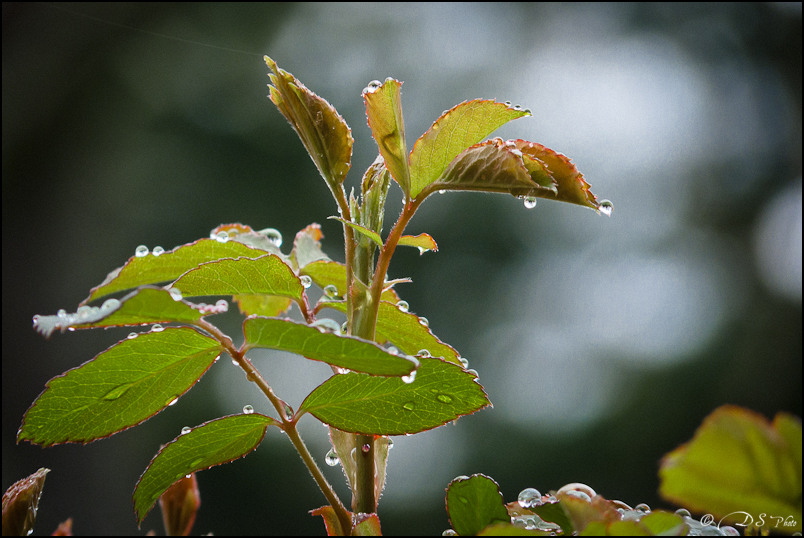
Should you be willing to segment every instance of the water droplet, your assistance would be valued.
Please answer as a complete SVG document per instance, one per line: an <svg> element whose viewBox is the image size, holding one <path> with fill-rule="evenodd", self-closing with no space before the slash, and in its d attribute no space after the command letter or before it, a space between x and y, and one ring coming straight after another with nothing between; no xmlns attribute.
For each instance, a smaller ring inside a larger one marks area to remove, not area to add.
<svg viewBox="0 0 804 538"><path fill-rule="evenodd" d="M341 325L341 334L345 334L344 335L348 334L348 322L349 321L345 322Z"/></svg>
<svg viewBox="0 0 804 538"><path fill-rule="evenodd" d="M505 106L510 107L512 104L512 102L510 101L506 101L504 102Z"/></svg>
<svg viewBox="0 0 804 538"><path fill-rule="evenodd" d="M118 399L126 393L131 387L133 383L127 383L116 387L103 396L103 400L114 400Z"/></svg>
<svg viewBox="0 0 804 538"><path fill-rule="evenodd" d="M310 276L306 275L302 275L300 278L302 285L305 289L311 287L312 283L312 279Z"/></svg>
<svg viewBox="0 0 804 538"><path fill-rule="evenodd" d="M101 307L101 312L109 313L114 310L118 309L122 303L117 299L112 298L105 300Z"/></svg>
<svg viewBox="0 0 804 538"><path fill-rule="evenodd" d="M422 349L418 351L416 355L423 357L431 357L431 354L429 350L425 349Z"/></svg>
<svg viewBox="0 0 804 538"><path fill-rule="evenodd" d="M259 233L265 236L272 244L278 248L283 244L283 238L281 232L274 228L267 228L260 231Z"/></svg>
<svg viewBox="0 0 804 538"><path fill-rule="evenodd" d="M325 457L325 462L328 466L332 467L336 466L341 462L335 450L331 448L327 453Z"/></svg>
<svg viewBox="0 0 804 538"><path fill-rule="evenodd" d="M328 318L321 318L312 323L311 326L317 328L321 332L327 332L337 334L341 334L341 325L336 321L332 319Z"/></svg>
<svg viewBox="0 0 804 538"><path fill-rule="evenodd" d="M516 110L521 110L521 108L522 108L520 104L518 104L513 107Z"/></svg>
<svg viewBox="0 0 804 538"><path fill-rule="evenodd" d="M445 194L446 192L446 190L444 189L440 189L439 191L438 189L438 194Z"/></svg>
<svg viewBox="0 0 804 538"><path fill-rule="evenodd" d="M198 469L199 467L203 462L204 461L203 458L200 458L193 460L190 465L191 468L194 469Z"/></svg>
<svg viewBox="0 0 804 538"><path fill-rule="evenodd" d="M401 378L402 382L406 384L410 384L414 382L415 380L417 370L413 370L409 375L403 376Z"/></svg>
<svg viewBox="0 0 804 538"><path fill-rule="evenodd" d="M180 435L185 435L191 432L192 430L190 427L186 426L181 429Z"/></svg>
<svg viewBox="0 0 804 538"><path fill-rule="evenodd" d="M149 254L149 250L147 246L143 245L139 245L135 250L135 256L138 257L144 257L148 255Z"/></svg>
<svg viewBox="0 0 804 538"><path fill-rule="evenodd" d="M243 414L252 414L254 413L254 409L252 405L245 405L243 408Z"/></svg>
<svg viewBox="0 0 804 538"><path fill-rule="evenodd" d="M675 511L675 514L681 517L689 517L692 515L691 514L688 509L680 508Z"/></svg>
<svg viewBox="0 0 804 538"><path fill-rule="evenodd" d="M233 358L232 359L231 361L234 366L239 366L239 364L237 360Z"/></svg>
<svg viewBox="0 0 804 538"><path fill-rule="evenodd" d="M519 493L518 500L519 505L524 508L530 508L537 505L541 504L541 493L534 488L526 488Z"/></svg>
<svg viewBox="0 0 804 538"><path fill-rule="evenodd" d="M129 339L133 339L137 337L138 335L138 333L136 332L130 332L127 338Z"/></svg>
<svg viewBox="0 0 804 538"><path fill-rule="evenodd" d="M363 453L367 453L371 450L371 446L367 443L362 445L361 449Z"/></svg>
<svg viewBox="0 0 804 538"><path fill-rule="evenodd" d="M462 357L459 357L458 359L464 369L467 369L469 364L469 360Z"/></svg>
<svg viewBox="0 0 804 538"><path fill-rule="evenodd" d="M399 352L397 348L393 346L389 346L386 351L390 354L394 355L398 355Z"/></svg>
<svg viewBox="0 0 804 538"><path fill-rule="evenodd" d="M611 201L607 200L603 200L599 203L599 207L598 211L604 215L610 217L612 213L613 209L613 205Z"/></svg>
<svg viewBox="0 0 804 538"><path fill-rule="evenodd" d="M394 447L394 443L393 439L389 438L387 438L387 449L390 450Z"/></svg>
<svg viewBox="0 0 804 538"><path fill-rule="evenodd" d="M537 198L532 196L527 196L523 198L524 202L524 207L528 209L532 209L536 207L537 203Z"/></svg>
<svg viewBox="0 0 804 538"><path fill-rule="evenodd" d="M449 404L452 403L453 399L450 395L443 393L436 395L436 399L440 402L445 404Z"/></svg>
<svg viewBox="0 0 804 538"><path fill-rule="evenodd" d="M396 306L403 312L408 312L409 310L409 304L407 301L401 300L396 303Z"/></svg>
<svg viewBox="0 0 804 538"><path fill-rule="evenodd" d="M378 80L373 80L368 83L368 84L365 89L364 87L363 93L373 93L379 89L382 85L382 83Z"/></svg>
<svg viewBox="0 0 804 538"><path fill-rule="evenodd" d="M458 500L465 504L468 504L469 502L469 501L466 497L458 495L457 498Z"/></svg>
<svg viewBox="0 0 804 538"><path fill-rule="evenodd" d="M179 301L183 299L183 298L182 294L180 290L176 288L169 288L169 292L171 296L174 301Z"/></svg>
<svg viewBox="0 0 804 538"><path fill-rule="evenodd" d="M173 398L165 405L170 406L171 406L175 405L179 398L177 396Z"/></svg>
<svg viewBox="0 0 804 538"><path fill-rule="evenodd" d="M402 407L407 411L413 411L415 408L415 403L413 402L405 402Z"/></svg>
<svg viewBox="0 0 804 538"><path fill-rule="evenodd" d="M640 503L634 507L634 510L638 512L646 513L650 513L651 509L648 504L644 503Z"/></svg>
<svg viewBox="0 0 804 538"><path fill-rule="evenodd" d="M447 529L443 531L441 535L444 536L458 536L457 532L455 530L451 529Z"/></svg>
<svg viewBox="0 0 804 538"><path fill-rule="evenodd" d="M581 483L568 483L560 488L556 493L567 494L573 494L573 492L581 493L582 494L591 501L591 497L592 498L596 496L596 492L589 486L585 484Z"/></svg>
<svg viewBox="0 0 804 538"><path fill-rule="evenodd" d="M222 299L221 299L216 302L215 308L218 313L224 313L228 311L229 304L226 300Z"/></svg>
<svg viewBox="0 0 804 538"><path fill-rule="evenodd" d="M477 370L473 369L467 369L466 372L472 375L476 378L480 378L479 377Z"/></svg>
<svg viewBox="0 0 804 538"><path fill-rule="evenodd" d="M215 234L215 240L221 243L225 243L229 241L229 236L228 232L221 230Z"/></svg>
<svg viewBox="0 0 804 538"><path fill-rule="evenodd" d="M164 331L164 327L162 325L158 324L154 324L151 329L152 332L160 332Z"/></svg>
<svg viewBox="0 0 804 538"><path fill-rule="evenodd" d="M736 527L725 525L727 526L722 526L720 527L720 531L726 536L740 536L742 535L740 531L735 528Z"/></svg>
<svg viewBox="0 0 804 538"><path fill-rule="evenodd" d="M291 406L286 403L284 405L285 418L288 420L292 420L293 418L293 410Z"/></svg>
<svg viewBox="0 0 804 538"><path fill-rule="evenodd" d="M324 287L323 291L325 296L331 299L339 299L338 289L335 285L329 284Z"/></svg>
<svg viewBox="0 0 804 538"><path fill-rule="evenodd" d="M152 252L153 255L158 257L159 256L165 252L165 250L164 248L160 246L155 246Z"/></svg>
<svg viewBox="0 0 804 538"><path fill-rule="evenodd" d="M429 320L425 317L419 317L419 322L422 326L427 327L429 327Z"/></svg>

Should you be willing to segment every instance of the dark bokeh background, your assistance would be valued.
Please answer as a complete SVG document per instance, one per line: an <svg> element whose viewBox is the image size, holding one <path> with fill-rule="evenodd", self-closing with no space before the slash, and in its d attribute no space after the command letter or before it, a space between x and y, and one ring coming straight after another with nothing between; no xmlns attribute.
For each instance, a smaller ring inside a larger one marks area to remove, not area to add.
<svg viewBox="0 0 804 538"><path fill-rule="evenodd" d="M667 507L656 495L658 462L663 454L690 438L703 417L722 403L741 404L771 417L781 410L801 415L801 4L666 4L510 5L72 4L3 3L3 436L3 488L43 466L50 467L36 532L48 533L69 516L78 534L138 533L129 498L137 479L157 449L181 429L260 402L224 360L180 402L141 426L87 446L37 447L13 442L24 412L51 377L80 364L126 335L127 331L60 333L47 342L31 329L31 316L75 308L88 291L143 244L171 248L204 236L219 223L240 221L258 228L277 227L287 239L310 222L321 222L332 258L343 259L334 205L298 139L267 98L265 53L338 108L356 136L352 185L377 153L366 125L360 91L370 79L401 79L409 148L444 108L477 97L511 100L534 112L497 133L541 142L572 157L599 197L614 201L611 220L580 208L542 201L533 211L507 195L450 194L428 201L411 224L412 233L428 232L440 243L438 254L399 253L390 274L415 280L399 291L436 332L471 361L495 407L426 434L396 439L380 511L385 534L436 534L448 527L442 493L452 476L482 472L495 477L508 501L524 488L555 489L570 481L583 481L607 497ZM216 534L323 534L322 523L305 512L325 503L288 442L272 431L258 451L243 460L198 474L203 502L195 531ZM327 374L320 366L280 354L266 354L257 364L294 406ZM308 417L303 432L315 454L326 453L325 430ZM157 511L142 526L163 533ZM339 469L325 469L346 496ZM398 209L398 189L387 211Z"/></svg>

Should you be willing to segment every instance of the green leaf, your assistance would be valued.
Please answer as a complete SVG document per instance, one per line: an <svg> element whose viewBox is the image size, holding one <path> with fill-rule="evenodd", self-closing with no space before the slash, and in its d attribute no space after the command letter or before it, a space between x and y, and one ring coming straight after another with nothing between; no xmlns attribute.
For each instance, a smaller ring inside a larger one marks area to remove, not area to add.
<svg viewBox="0 0 804 538"><path fill-rule="evenodd" d="M199 321L205 314L184 300L174 298L170 291L162 288L143 287L121 299L121 306L106 317L97 322L73 325L76 329L90 328L176 322L188 324L193 324Z"/></svg>
<svg viewBox="0 0 804 538"><path fill-rule="evenodd" d="M237 295L260 294L288 297L300 301L304 289L300 279L286 263L276 255L269 254L258 258L228 258L202 264L186 273L171 286L180 290L184 296L222 295Z"/></svg>
<svg viewBox="0 0 804 538"><path fill-rule="evenodd" d="M463 151L487 137L490 133L510 121L531 114L527 111L512 108L505 104L489 100L474 100L459 104L438 118L428 130L415 143L409 158L411 179L410 197L415 198L429 185L438 179L453 160Z"/></svg>
<svg viewBox="0 0 804 538"><path fill-rule="evenodd" d="M308 89L291 74L281 68L269 57L265 56L265 62L274 73L269 75L273 86L269 85L270 91L270 98L297 133L320 173L334 194L339 189L350 167L353 141L350 129L344 120L328 102Z"/></svg>
<svg viewBox="0 0 804 538"><path fill-rule="evenodd" d="M237 241L220 242L212 239L203 239L181 246L157 256L152 254L142 257L133 257L123 266L111 272L102 284L92 289L90 294L81 304L85 303L110 294L148 284L173 281L187 271L203 263L223 258L240 257L254 258L265 255L265 251L251 248Z"/></svg>
<svg viewBox="0 0 804 538"><path fill-rule="evenodd" d="M459 535L470 536L478 534L486 527L496 522L511 523L502 495L496 482L487 476L480 474L475 474L468 478L458 478L452 481L447 488L446 499L447 510L452 527Z"/></svg>
<svg viewBox="0 0 804 538"><path fill-rule="evenodd" d="M419 357L420 365L412 383L405 383L402 379L374 377L355 373L333 376L308 395L298 411L310 413L326 424L347 432L378 435L390 435L411 434L440 426L461 416L470 414L490 404L482 388L476 381L476 377L456 365L436 358Z"/></svg>
<svg viewBox="0 0 804 538"><path fill-rule="evenodd" d="M351 221L346 220L340 217L334 216L330 216L329 219L336 220L341 222L351 227L360 234L382 248L383 242L381 236L376 232L369 229L361 225Z"/></svg>
<svg viewBox="0 0 804 538"><path fill-rule="evenodd" d="M470 147L453 160L441 176L427 187L426 192L437 190L461 190L506 193L516 196L530 195L543 190L551 192L533 179L532 175L525 165L522 157L513 146L508 146L500 139L494 139ZM536 174L540 182L553 183L550 177L543 168L540 177Z"/></svg>
<svg viewBox="0 0 804 538"><path fill-rule="evenodd" d="M321 361L338 367L379 376L408 376L418 365L414 359L390 353L376 343L350 336L343 336L321 331L315 327L289 320L255 317L245 319L244 330L247 346L283 350L301 355L309 359Z"/></svg>
<svg viewBox="0 0 804 538"><path fill-rule="evenodd" d="M430 330L428 326L422 323L421 318L412 313L401 310L396 304L381 300L378 310L378 315L375 333L375 340L381 344L391 343L404 353L413 355L417 354L422 350L427 350L431 356L443 358L448 361L460 365L460 356L456 350L436 337ZM345 303L329 302L326 306L346 313L347 307Z"/></svg>
<svg viewBox="0 0 804 538"><path fill-rule="evenodd" d="M563 533L567 536L572 535L575 530L566 510L560 502L544 502L544 503L532 506L529 510L536 514L544 521L554 523L561 527Z"/></svg>
<svg viewBox="0 0 804 538"><path fill-rule="evenodd" d="M698 429L691 441L663 457L659 474L661 496L692 511L711 513L717 518L728 516L726 520L732 523L744 521L746 512L757 521L761 513L795 520L795 527L784 528L785 532L801 532L802 500L802 480L801 421L787 414L778 414L772 425L763 417L749 410L734 406L722 406L709 415Z"/></svg>
<svg viewBox="0 0 804 538"><path fill-rule="evenodd" d="M351 489L353 497L358 494L357 469L357 462L353 455L362 448L357 444L360 437L331 427L329 429L331 442L340 461L341 467ZM377 436L374 440L373 447L374 455L375 499L379 499L385 486L387 464L390 441L388 437Z"/></svg>
<svg viewBox="0 0 804 538"><path fill-rule="evenodd" d="M428 251L438 252L438 246L432 237L428 233L423 233L416 236L404 235L399 240L398 245L405 246L410 246L418 248L420 252L420 255Z"/></svg>
<svg viewBox="0 0 804 538"><path fill-rule="evenodd" d="M68 442L87 442L110 435L141 423L171 404L194 385L222 352L218 342L189 328L168 328L158 332L143 333L132 339L123 340L82 365L50 380L46 388L25 414L17 439L46 446Z"/></svg>
<svg viewBox="0 0 804 538"><path fill-rule="evenodd" d="M287 312L292 303L292 299L286 297L266 295L236 295L232 297L237 303L241 312L247 316L254 315L269 317L275 317Z"/></svg>
<svg viewBox="0 0 804 538"><path fill-rule="evenodd" d="M377 87L370 84L363 92L369 126L388 170L407 196L410 191L410 174L406 144L404 123L401 106L400 89L402 82L388 77L383 84Z"/></svg>
<svg viewBox="0 0 804 538"><path fill-rule="evenodd" d="M138 521L140 524L160 496L176 481L188 474L240 458L255 450L264 437L268 426L277 423L274 419L257 413L228 416L207 422L176 438L161 449L152 460L137 483L133 496L134 506Z"/></svg>

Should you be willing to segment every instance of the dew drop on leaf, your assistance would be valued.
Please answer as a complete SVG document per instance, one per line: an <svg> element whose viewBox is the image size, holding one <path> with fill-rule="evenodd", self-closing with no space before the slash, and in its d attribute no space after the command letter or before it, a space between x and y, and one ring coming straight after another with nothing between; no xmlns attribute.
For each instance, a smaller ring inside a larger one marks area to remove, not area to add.
<svg viewBox="0 0 804 538"><path fill-rule="evenodd" d="M246 414L252 414L254 413L254 409L253 406L249 405L245 405L243 408L243 413Z"/></svg>
<svg viewBox="0 0 804 538"><path fill-rule="evenodd" d="M379 89L381 87L382 83L378 80L372 80L372 81L368 83L368 84L365 89L364 87L363 93L373 93Z"/></svg>
<svg viewBox="0 0 804 538"><path fill-rule="evenodd" d="M524 207L528 209L532 209L536 207L537 203L537 198L532 196L527 196L523 198Z"/></svg>
<svg viewBox="0 0 804 538"><path fill-rule="evenodd" d="M199 458L195 460L194 459L192 463L191 461L190 467L193 469L195 469L199 467L203 462L204 461L203 458Z"/></svg>
<svg viewBox="0 0 804 538"><path fill-rule="evenodd" d="M121 304L118 299L111 298L104 301L100 309L104 313L108 313L119 308Z"/></svg>
<svg viewBox="0 0 804 538"><path fill-rule="evenodd" d="M602 200L599 205L598 211L604 215L610 217L612 213L613 209L613 205L611 201L607 200Z"/></svg>
<svg viewBox="0 0 804 538"><path fill-rule="evenodd" d="M215 308L218 313L224 313L228 311L229 304L226 300L222 299L221 299L216 302Z"/></svg>
<svg viewBox="0 0 804 538"><path fill-rule="evenodd" d="M158 324L154 324L152 327L151 331L154 332L160 332L164 331L164 327L162 325Z"/></svg>
<svg viewBox="0 0 804 538"><path fill-rule="evenodd" d="M418 357L419 356L424 357L430 357L432 356L429 350L425 349L422 349L417 352Z"/></svg>
<svg viewBox="0 0 804 538"><path fill-rule="evenodd" d="M167 406L171 406L175 405L179 398L177 396L168 401Z"/></svg>
<svg viewBox="0 0 804 538"><path fill-rule="evenodd" d="M191 429L190 427L186 426L181 429L180 435L184 435L190 433Z"/></svg>
<svg viewBox="0 0 804 538"><path fill-rule="evenodd" d="M147 256L149 254L149 250L147 246L143 245L139 245L135 250L135 256L140 258L143 257Z"/></svg>
<svg viewBox="0 0 804 538"><path fill-rule="evenodd" d="M541 504L541 493L534 488L526 488L519 493L518 500L518 504L523 508L530 508L537 505Z"/></svg>
<svg viewBox="0 0 804 538"><path fill-rule="evenodd" d="M325 462L328 466L332 467L336 466L341 462L335 450L331 448L327 453L325 457Z"/></svg>
<svg viewBox="0 0 804 538"><path fill-rule="evenodd" d="M361 449L363 453L367 453L371 450L371 446L367 443L362 445Z"/></svg>
<svg viewBox="0 0 804 538"><path fill-rule="evenodd" d="M165 250L164 248L160 246L155 246L152 252L152 254L155 256L159 256L165 252Z"/></svg>
<svg viewBox="0 0 804 538"><path fill-rule="evenodd" d="M131 383L127 383L116 387L103 396L103 400L114 400L118 399L129 390L130 386L131 388Z"/></svg>
<svg viewBox="0 0 804 538"><path fill-rule="evenodd" d="M266 228L258 232L265 236L272 244L278 248L282 246L283 242L283 238L281 232L274 228Z"/></svg>
<svg viewBox="0 0 804 538"><path fill-rule="evenodd" d="M450 395L443 393L436 395L436 399L441 403L448 404L452 403L453 399Z"/></svg>
<svg viewBox="0 0 804 538"><path fill-rule="evenodd" d="M422 326L427 327L429 327L429 320L425 317L419 317L419 322Z"/></svg>
<svg viewBox="0 0 804 538"><path fill-rule="evenodd" d="M413 411L415 408L415 403L413 402L407 402L402 405L403 409L407 411Z"/></svg>
<svg viewBox="0 0 804 538"><path fill-rule="evenodd" d="M127 338L129 339L133 339L137 337L138 335L138 333L136 332L130 332Z"/></svg>
<svg viewBox="0 0 804 538"><path fill-rule="evenodd" d="M182 293L179 289L170 287L169 290L171 297L174 301L179 301L183 299Z"/></svg>
<svg viewBox="0 0 804 538"><path fill-rule="evenodd" d="M406 384L410 384L414 382L415 380L417 370L413 370L409 375L403 376L401 378L402 382Z"/></svg>
<svg viewBox="0 0 804 538"><path fill-rule="evenodd" d="M310 288L312 284L312 279L310 276L306 275L301 275L300 280L302 284L305 289Z"/></svg>
<svg viewBox="0 0 804 538"><path fill-rule="evenodd" d="M407 301L401 300L396 303L396 306L403 312L408 312L409 310L409 304Z"/></svg>
<svg viewBox="0 0 804 538"><path fill-rule="evenodd" d="M215 240L221 243L225 243L228 242L229 238L229 234L225 231L221 230L215 234Z"/></svg>
<svg viewBox="0 0 804 538"><path fill-rule="evenodd" d="M325 296L331 299L337 299L339 298L337 286L330 284L324 287L323 291Z"/></svg>

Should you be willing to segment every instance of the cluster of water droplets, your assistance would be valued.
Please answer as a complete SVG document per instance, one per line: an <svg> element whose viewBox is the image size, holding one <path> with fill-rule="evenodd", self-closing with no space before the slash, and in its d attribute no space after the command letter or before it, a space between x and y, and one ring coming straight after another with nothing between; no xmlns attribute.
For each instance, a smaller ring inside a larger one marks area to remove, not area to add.
<svg viewBox="0 0 804 538"><path fill-rule="evenodd" d="M203 315L220 314L228 312L229 304L227 300L221 299L214 304L199 303L195 305L196 309L200 311Z"/></svg>
<svg viewBox="0 0 804 538"><path fill-rule="evenodd" d="M367 85L362 91L363 94L371 94L377 91L384 84L378 80L371 80ZM391 77L386 78L386 82L394 80Z"/></svg>
<svg viewBox="0 0 804 538"><path fill-rule="evenodd" d="M117 299L112 298L107 300L99 307L91 307L86 305L79 307L75 313L69 313L63 309L58 310L56 315L35 315L32 320L34 329L45 337L50 337L55 330L59 330L63 332L67 330L74 330L74 326L79 325L96 322L106 317L121 307L121 302Z"/></svg>

